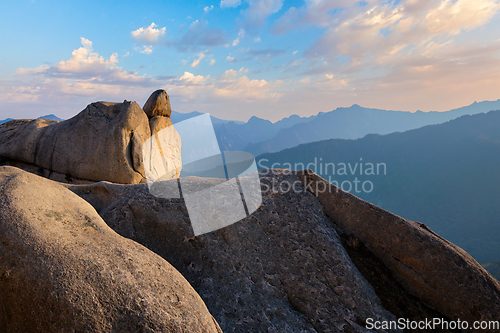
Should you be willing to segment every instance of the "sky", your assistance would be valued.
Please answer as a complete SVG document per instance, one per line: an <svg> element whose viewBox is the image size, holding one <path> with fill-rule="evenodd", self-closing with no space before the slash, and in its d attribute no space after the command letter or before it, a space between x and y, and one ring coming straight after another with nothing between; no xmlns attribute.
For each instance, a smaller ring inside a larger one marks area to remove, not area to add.
<svg viewBox="0 0 500 333"><path fill-rule="evenodd" d="M200 111L220 118L245 121L254 116L275 121L294 114L308 116L355 104L375 108L408 111L444 111L482 101L500 99L500 0L406 0L386 1L314 0L130 1L89 1L0 0L0 44L0 118L34 118L51 113L66 119L75 115L92 102L134 100L142 106L152 92L161 88L168 92L173 110L180 112Z"/></svg>

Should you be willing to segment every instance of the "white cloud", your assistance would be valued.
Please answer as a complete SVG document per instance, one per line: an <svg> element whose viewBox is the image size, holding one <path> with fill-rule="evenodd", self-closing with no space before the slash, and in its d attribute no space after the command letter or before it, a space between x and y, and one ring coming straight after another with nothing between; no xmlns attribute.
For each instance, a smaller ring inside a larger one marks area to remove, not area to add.
<svg viewBox="0 0 500 333"><path fill-rule="evenodd" d="M239 7L237 6L241 5L241 0L222 0L220 4L220 7L223 8L230 8Z"/></svg>
<svg viewBox="0 0 500 333"><path fill-rule="evenodd" d="M34 68L19 68L16 74L16 79L8 82L0 83L0 105L19 105L17 116L30 117L38 117L48 111L58 114L63 117L68 118L80 111L88 103L99 100L119 101L125 99L136 99L149 94L164 83L168 78L159 79L138 74L134 72L124 70L118 66L118 58L115 53L108 58L101 56L92 49L92 41L81 37L82 47L75 49L69 59L60 61L51 66L45 65ZM42 111L45 107L46 111Z"/></svg>
<svg viewBox="0 0 500 333"><path fill-rule="evenodd" d="M214 92L216 96L228 98L245 99L268 99L277 97L277 94L270 91L269 83L265 80L251 80L246 76L232 70L227 70L221 77L221 79L216 83Z"/></svg>
<svg viewBox="0 0 500 333"><path fill-rule="evenodd" d="M210 79L210 77L209 76L205 77L201 75L195 75L189 72L184 72L184 74L178 80L184 84L191 85L199 85L206 82L206 81Z"/></svg>
<svg viewBox="0 0 500 333"><path fill-rule="evenodd" d="M205 56L205 54L203 53L199 53L198 56L198 58L194 60L190 66L192 68L196 67Z"/></svg>
<svg viewBox="0 0 500 333"><path fill-rule="evenodd" d="M153 51L153 46L149 45L144 45L142 51L138 51L141 53L146 54L151 54Z"/></svg>
<svg viewBox="0 0 500 333"><path fill-rule="evenodd" d="M107 60L93 51L91 41L82 37L81 42L83 46L73 51L70 59L61 61L53 66L43 65L32 69L21 68L17 70L16 75L22 76L42 74L55 76L59 75L74 74L92 76L107 72L116 72L118 68L114 65L118 62L116 53L112 54Z"/></svg>
<svg viewBox="0 0 500 333"><path fill-rule="evenodd" d="M444 0L438 7L434 8L428 12L425 18L425 22L430 32L434 34L441 33L457 34L462 30L468 30L476 28L491 20L500 8L498 1L488 0Z"/></svg>
<svg viewBox="0 0 500 333"><path fill-rule="evenodd" d="M213 66L215 64L216 60L215 59L211 59L210 61L210 65Z"/></svg>
<svg viewBox="0 0 500 333"><path fill-rule="evenodd" d="M137 42L148 45L156 45L160 37L164 36L166 29L165 27L158 29L156 24L153 21L149 27L145 28L142 27L136 30L131 32L131 35Z"/></svg>
<svg viewBox="0 0 500 333"><path fill-rule="evenodd" d="M72 57L67 60L63 60L51 66L43 65L36 68L19 68L16 73L17 76L34 76L43 77L49 80L61 79L70 80L91 80L96 83L100 82L107 83L119 81L124 82L133 82L137 83L147 81L145 76L140 76L133 72L126 72L116 65L118 62L118 58L116 52L107 59L101 56L93 50L91 41L82 37L81 42L83 46L77 49L72 52Z"/></svg>
<svg viewBox="0 0 500 333"><path fill-rule="evenodd" d="M236 39L233 41L232 46L237 46L242 38L244 37L245 33L244 29L240 29L240 30Z"/></svg>
<svg viewBox="0 0 500 333"><path fill-rule="evenodd" d="M296 55L298 52L298 50L296 50L292 52L292 55Z"/></svg>
<svg viewBox="0 0 500 333"><path fill-rule="evenodd" d="M58 72L63 73L98 73L113 65L118 62L116 53L112 54L107 60L93 51L91 41L82 37L81 42L83 46L72 52L72 57L68 60L64 60L55 65L53 69Z"/></svg>
<svg viewBox="0 0 500 333"><path fill-rule="evenodd" d="M15 75L20 76L27 76L31 75L42 74L46 73L49 68L49 66L47 65L42 65L36 68L20 68L17 70Z"/></svg>
<svg viewBox="0 0 500 333"><path fill-rule="evenodd" d="M210 6L208 6L204 7L204 12L207 13L212 10L213 10L214 6L212 5Z"/></svg>
<svg viewBox="0 0 500 333"><path fill-rule="evenodd" d="M284 33L292 29L298 29L305 25L313 25L327 29L308 49L303 52L304 57L313 63L325 59L332 65L324 68L327 72L336 63L337 70L364 75L369 67L380 72L399 65L407 56L421 56L436 57L440 51L458 43L458 37L466 32L482 27L493 19L500 9L499 0L446 0L442 1L422 0L403 0L396 4L382 0L367 1L365 6L360 6L353 2L343 1L309 0L300 8L291 8L276 21L272 29L274 33Z"/></svg>
<svg viewBox="0 0 500 333"><path fill-rule="evenodd" d="M261 38L260 37L256 37L255 39L254 37L254 42L256 43L261 42Z"/></svg>
<svg viewBox="0 0 500 333"><path fill-rule="evenodd" d="M182 94L182 98L188 100L197 99L202 103L219 103L223 101L229 101L240 100L244 101L271 100L276 100L280 95L274 90L283 84L281 81L269 82L265 80L253 80L248 78L245 74L248 70L244 68L237 70L229 69L214 78L209 76L195 75L189 72L185 72L179 79L174 79L167 85L170 96Z"/></svg>

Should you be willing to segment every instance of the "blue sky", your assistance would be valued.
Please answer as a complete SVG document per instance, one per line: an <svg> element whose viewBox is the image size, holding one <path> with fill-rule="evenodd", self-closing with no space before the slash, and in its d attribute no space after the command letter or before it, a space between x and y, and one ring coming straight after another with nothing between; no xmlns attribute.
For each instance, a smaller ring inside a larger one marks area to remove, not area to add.
<svg viewBox="0 0 500 333"><path fill-rule="evenodd" d="M123 1L33 1L0 2L2 15L0 41L3 46L0 55L0 118L32 118L51 113L67 119L79 112L89 103L99 100L115 101L136 100L141 106L152 91L162 87L169 93L173 109L182 112L201 111L226 119L246 120L253 115L274 121L293 114L307 116L354 104L370 107L398 110L442 111L484 100L500 99L500 0L460 0L440 1L420 0L382 1L312 0L303 1L287 0L158 1L141 2Z"/></svg>

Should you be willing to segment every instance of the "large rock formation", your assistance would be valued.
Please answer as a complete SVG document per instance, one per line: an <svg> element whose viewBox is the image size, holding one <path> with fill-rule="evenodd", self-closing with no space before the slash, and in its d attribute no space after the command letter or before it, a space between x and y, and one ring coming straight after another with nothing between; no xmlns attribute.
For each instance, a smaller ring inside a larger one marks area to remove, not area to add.
<svg viewBox="0 0 500 333"><path fill-rule="evenodd" d="M92 204L107 223L122 236L133 239L159 254L180 271L202 297L224 332L366 332L364 325L367 318L379 320L396 320L394 316L384 309L374 291L352 263L329 219L314 196L307 193L290 193L266 192L262 207L249 218L223 229L194 238L186 208L182 199L162 199L151 196L146 185L125 186L106 183L98 183L90 185L73 185L69 188ZM296 177L279 174L273 179L262 179L267 187L274 181L298 181ZM210 184L212 180L193 177L193 181Z"/></svg>
<svg viewBox="0 0 500 333"><path fill-rule="evenodd" d="M160 90L153 93L142 109L134 102L114 103L98 102L90 105L78 115L64 122L19 120L0 125L0 155L6 163L15 164L47 177L75 183L74 177L89 181L107 180L125 185L104 182L82 185L60 184L8 167L0 167L0 315L0 330L8 332L27 331L158 332L216 332L220 329L209 313L213 313L225 332L366 332L369 321L387 322L402 318L416 321L437 319L466 321L497 320L500 312L500 284L464 251L437 235L422 223L408 221L342 191L309 171L262 170L260 174L263 199L261 207L247 218L225 228L194 238L184 198L163 199L153 196L144 182L145 175L155 181L162 195L172 189L180 193L177 180L164 180L180 176L180 138L170 120L170 102L167 93ZM187 180L193 188L207 188L227 180L191 177ZM400 332L395 328L380 328L376 332ZM419 329L415 332L430 332L434 330ZM217 215L219 211L205 212Z"/></svg>
<svg viewBox="0 0 500 333"><path fill-rule="evenodd" d="M167 93L163 90L158 90L152 94L145 106L148 111L141 109L137 103L126 101L122 103L96 102L89 105L81 112L71 119L60 122L49 120L16 120L0 125L0 156L4 159L3 163L25 168L51 179L68 182L73 180L96 181L104 180L124 184L135 184L145 180L145 173L143 157L143 145L152 134L158 136L158 132L172 125L170 118L170 104ZM164 153L180 172L181 163L180 148L180 138L175 130L170 130L168 136L160 136L167 148ZM178 177L178 173L173 172L170 178Z"/></svg>
<svg viewBox="0 0 500 333"><path fill-rule="evenodd" d="M151 137L145 143L142 154L144 160L145 176L148 182L153 182L159 179L168 180L168 179L179 178L182 167L181 154L181 140L180 136L174 127L170 118L171 114L171 108L168 94L163 90L156 90L149 98L143 107L144 110L150 119L149 124L151 131ZM155 151L157 156L154 159Z"/></svg>
<svg viewBox="0 0 500 333"><path fill-rule="evenodd" d="M106 183L87 185L71 185L70 189L92 204L107 223L121 235L135 240L162 256L183 274L198 292L225 332L366 332L365 326L369 318L382 321L403 318L417 321L436 318L472 321L494 319L494 314L499 313L500 285L467 254L419 224L405 220L326 184L333 191L317 199L310 189L323 188L317 175L299 173L299 177L287 171L269 170L260 173L264 198L262 207L250 217L230 226L202 236L193 237L183 199L159 199L150 195L145 185L124 186ZM432 330L418 329L413 332L433 332ZM212 180L197 179L202 184ZM327 202L327 197L338 198Z"/></svg>
<svg viewBox="0 0 500 333"><path fill-rule="evenodd" d="M500 313L500 283L495 279L465 251L436 234L423 223L409 221L362 200L334 186L311 171L297 172L303 184L310 192L315 194L323 206L326 213L348 239L353 251L365 247L376 255L408 293L417 297L425 304L454 320L460 319L471 323L478 320L484 321L497 320Z"/></svg>
<svg viewBox="0 0 500 333"><path fill-rule="evenodd" d="M89 204L59 184L11 167L0 167L0 186L2 193L0 197L0 332L221 332L202 300L185 279L167 262L141 245L118 235L110 229Z"/></svg>

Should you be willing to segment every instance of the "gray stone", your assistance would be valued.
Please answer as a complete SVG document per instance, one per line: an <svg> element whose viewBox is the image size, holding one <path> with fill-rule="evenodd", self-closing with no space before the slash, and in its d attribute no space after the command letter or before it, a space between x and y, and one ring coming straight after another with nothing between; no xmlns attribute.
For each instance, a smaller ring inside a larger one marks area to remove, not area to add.
<svg viewBox="0 0 500 333"><path fill-rule="evenodd" d="M96 181L104 180L118 183L129 184L139 183L145 177L142 159L142 145L150 136L149 120L143 110L134 102L115 103L107 102L97 102L89 105L81 112L73 118L61 122L46 120L27 120L13 121L0 125L0 156L32 164L68 176L85 180Z"/></svg>
<svg viewBox="0 0 500 333"><path fill-rule="evenodd" d="M357 243L353 247L365 247L375 255L388 269L392 275L407 292L416 297L429 307L454 320L468 320L471 326L475 320L497 320L500 312L500 283L495 279L468 254L460 248L439 236L422 223L409 221L362 200L332 185L311 171L297 172L305 187L317 196L324 208L326 213L351 241Z"/></svg>
<svg viewBox="0 0 500 333"><path fill-rule="evenodd" d="M313 195L305 191L297 177L280 173L261 177L263 189L285 182L296 185L302 192L273 190L265 191L262 206L248 218L222 229L194 238L185 204L182 199L168 199L156 198L149 193L146 185L119 185L102 182L90 185L69 185L70 189L93 205L106 223L122 236L135 240L163 257L181 272L201 296L225 332L368 332L364 327L367 318L378 320L396 320L395 316L384 309L370 284L365 280L349 258L331 221L325 214L321 205ZM190 178L193 187L205 188L217 184L222 180ZM171 180L172 187L176 186L176 180Z"/></svg>
<svg viewBox="0 0 500 333"><path fill-rule="evenodd" d="M0 156L2 165L14 165L31 172L39 168L47 171L37 173L56 180L71 183L79 183L87 181L108 181L125 184L133 184L145 182L148 174L155 179L150 182L166 179L178 178L182 169L181 154L181 139L170 118L171 110L168 94L163 90L157 90L150 97L142 109L134 102L126 101L122 103L96 102L89 105L81 112L71 119L60 122L52 120L16 120L0 125ZM160 150L162 158L153 159L152 150ZM147 158L147 169L144 162ZM156 172L161 169L161 173Z"/></svg>
<svg viewBox="0 0 500 333"><path fill-rule="evenodd" d="M89 204L59 184L12 167L0 167L0 289L0 327L2 332L198 332L222 332L202 300L185 279L167 262L141 245L120 236L110 229ZM109 197L110 202L115 198Z"/></svg>
<svg viewBox="0 0 500 333"><path fill-rule="evenodd" d="M165 90L159 89L152 93L144 105L143 109L150 119L155 116L159 116L170 117L171 115L171 107L169 97Z"/></svg>

